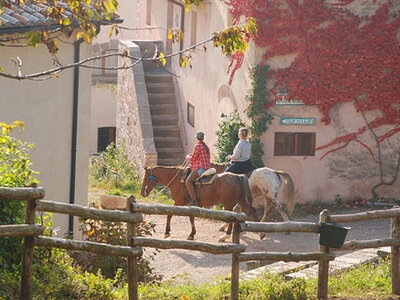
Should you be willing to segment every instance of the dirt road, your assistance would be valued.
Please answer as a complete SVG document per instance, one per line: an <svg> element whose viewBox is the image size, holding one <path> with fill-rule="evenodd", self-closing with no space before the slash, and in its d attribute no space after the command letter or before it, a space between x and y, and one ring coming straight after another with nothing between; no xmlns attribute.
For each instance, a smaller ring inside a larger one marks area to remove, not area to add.
<svg viewBox="0 0 400 300"><path fill-rule="evenodd" d="M205 283L217 277L224 277L231 273L231 255L215 255L196 251L182 250L161 250L156 255L152 265L156 272L164 276L164 280L170 279L182 282L188 279L197 284ZM260 241L258 234L252 233L243 233L241 236L241 243L245 244L248 251L289 251L293 252L310 251L318 251L318 245L319 235L309 233L291 233L290 235L283 233L269 234L264 240ZM373 221L348 224L352 229L348 233L346 240L359 239L367 239L389 237L390 220L373 220ZM194 240L207 242L218 243L218 239L223 234L217 230L222 223L218 221L196 219L196 225L197 233ZM186 239L191 231L189 217L173 217L171 225L171 239ZM166 221L166 216L144 215L145 220L150 221L156 224L156 232L152 237L163 238ZM317 215L313 216L291 218L291 220L315 222L319 220ZM240 267L242 271L246 270L246 263L241 263ZM145 255L149 255L153 251L149 249L145 251ZM343 213L357 212L362 210L352 210Z"/></svg>

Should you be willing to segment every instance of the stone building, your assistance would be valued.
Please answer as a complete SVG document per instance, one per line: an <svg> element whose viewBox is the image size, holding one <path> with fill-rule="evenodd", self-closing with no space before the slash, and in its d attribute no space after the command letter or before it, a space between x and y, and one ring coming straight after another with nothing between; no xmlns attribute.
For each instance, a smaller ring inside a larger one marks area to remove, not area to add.
<svg viewBox="0 0 400 300"><path fill-rule="evenodd" d="M216 131L222 115L237 110L247 124L245 113L247 105L245 98L250 86L248 68L262 60L264 50L251 42L241 67L237 71L230 85L228 70L231 60L210 44L206 48L200 47L192 53L192 68L180 68L178 55L167 61L166 70L143 63L119 74L119 94L118 105L123 114L118 115L117 135L130 142L130 154L139 164L172 163L182 160L185 154L192 151L195 141L193 137L196 131L205 131L206 140L215 154ZM321 115L316 105L307 105L288 99L284 92L277 91L275 95L275 105L269 109L275 118L266 133L261 137L265 153L263 159L266 166L288 172L295 182L297 202L314 201L318 199L332 202L338 194L343 200L356 197L369 198L371 189L379 180L379 166L372 160L369 152L357 143L351 143L346 148L320 159L325 152L314 150L320 146L325 145L335 138L355 131L366 125L362 115L356 112L353 103L339 104L331 109L331 124L325 125L321 120ZM211 34L232 24L232 16L225 2L216 0L202 1L198 9L193 4L187 12L181 2L172 0L148 0L138 2L138 27L157 28L138 32L135 41L120 42L120 51L128 50L134 56L151 55L156 48L170 54L209 38ZM391 180L398 155L397 149L400 139L397 133L383 145L385 180ZM347 7L357 14L374 14L378 6L386 1L371 1L367 9L362 9L361 1L354 1ZM265 63L275 70L289 66L293 62L294 56L288 55L269 58ZM378 191L381 196L398 198L400 183L398 179L394 185L381 187ZM172 43L167 37L167 28L179 29L184 32L184 42ZM368 132L363 135L363 141L375 152L373 136ZM366 112L366 118L375 118L375 112ZM160 78L155 81L154 73Z"/></svg>

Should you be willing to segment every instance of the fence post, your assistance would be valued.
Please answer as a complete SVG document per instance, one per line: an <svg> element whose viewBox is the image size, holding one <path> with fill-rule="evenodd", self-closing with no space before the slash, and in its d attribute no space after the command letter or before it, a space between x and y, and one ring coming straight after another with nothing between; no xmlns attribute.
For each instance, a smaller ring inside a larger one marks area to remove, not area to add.
<svg viewBox="0 0 400 300"><path fill-rule="evenodd" d="M329 265L329 261L327 260L322 260L319 262L318 269L318 285L317 298L320 299L328 299L328 279ZM326 223L328 219L329 211L325 208L320 214L319 218L319 222L322 223ZM324 246L320 245L319 247L319 251L325 253L329 253L329 247Z"/></svg>
<svg viewBox="0 0 400 300"><path fill-rule="evenodd" d="M238 300L239 298L239 264L238 253L232 253L232 257L231 284L231 300ZM239 224L238 222L234 222L233 229L232 242L238 244L240 243L240 229Z"/></svg>
<svg viewBox="0 0 400 300"><path fill-rule="evenodd" d="M32 266L34 243L34 236L25 236L23 242L23 253L22 262L21 279L20 300L28 300L32 299ZM36 200L25 200L25 224L34 224L35 218L35 214Z"/></svg>
<svg viewBox="0 0 400 300"><path fill-rule="evenodd" d="M392 289L392 293L398 295L400 294L400 273L399 256L400 258L399 251L399 247L397 246L392 246L391 249L391 269ZM400 236L400 218L396 217L395 217L391 219L391 232L390 234L391 238L399 238Z"/></svg>
<svg viewBox="0 0 400 300"><path fill-rule="evenodd" d="M132 256L127 258L127 268L128 294L129 300L138 300L138 275L137 258ZM127 246L133 246L132 242L132 238L136 233L136 227L135 229L136 224L128 222L127 227L126 242ZM132 194L127 200L127 205L126 210L129 212L134 212L131 204L136 202L135 198Z"/></svg>

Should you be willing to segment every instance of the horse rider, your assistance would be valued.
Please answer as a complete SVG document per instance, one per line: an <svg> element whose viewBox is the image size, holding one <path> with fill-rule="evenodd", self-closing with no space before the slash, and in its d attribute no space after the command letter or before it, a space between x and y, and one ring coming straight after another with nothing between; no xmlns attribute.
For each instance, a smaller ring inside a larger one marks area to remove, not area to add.
<svg viewBox="0 0 400 300"><path fill-rule="evenodd" d="M194 184L195 180L199 178L207 169L211 168L210 155L210 150L208 146L204 142L204 132L197 132L195 136L197 143L194 149L193 153L187 155L187 159L191 162L190 173L188 177L185 182L186 187L189 195L189 205L194 206L198 206L199 204L197 200L196 195Z"/></svg>
<svg viewBox="0 0 400 300"><path fill-rule="evenodd" d="M239 174L245 174L255 169L254 165L250 162L251 150L251 145L248 139L248 128L243 127L238 130L238 136L239 140L234 149L232 155L228 155L227 157L231 162L225 172L229 172Z"/></svg>

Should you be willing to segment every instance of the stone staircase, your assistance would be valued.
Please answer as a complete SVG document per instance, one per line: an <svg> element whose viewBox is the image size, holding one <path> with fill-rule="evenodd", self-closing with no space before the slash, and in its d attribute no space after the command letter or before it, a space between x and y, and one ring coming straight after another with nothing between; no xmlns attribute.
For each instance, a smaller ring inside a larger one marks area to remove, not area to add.
<svg viewBox="0 0 400 300"><path fill-rule="evenodd" d="M178 124L179 117L177 105L178 105L177 92L175 91L174 78L164 67L158 67L154 62L143 62L143 68L152 122L154 136L154 140L158 159L157 164L162 165L180 165L184 160L185 156L181 134ZM142 54L146 51L148 57L154 56L153 55L156 44L159 50L163 48L161 42L140 41L136 43L140 46Z"/></svg>

